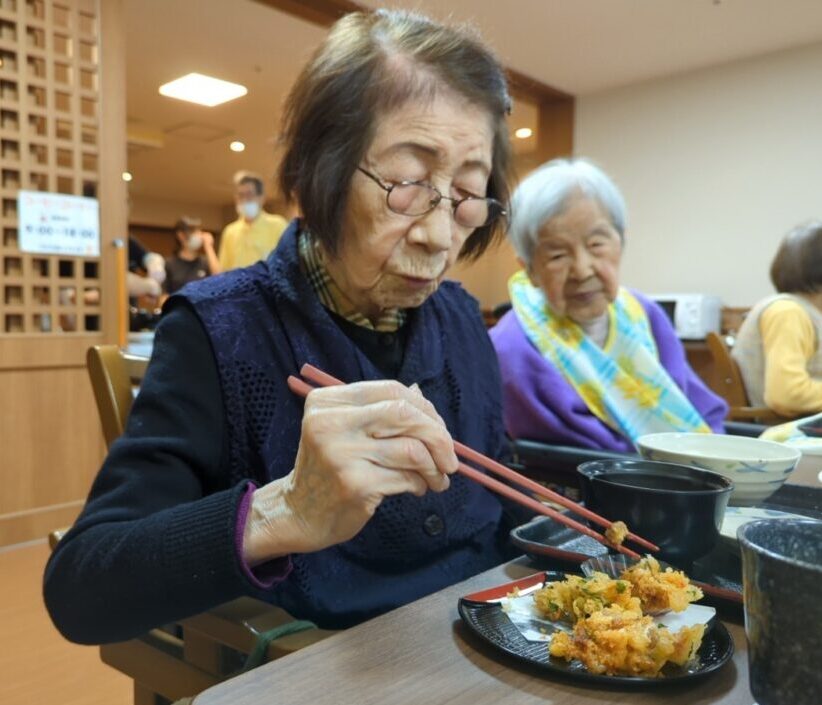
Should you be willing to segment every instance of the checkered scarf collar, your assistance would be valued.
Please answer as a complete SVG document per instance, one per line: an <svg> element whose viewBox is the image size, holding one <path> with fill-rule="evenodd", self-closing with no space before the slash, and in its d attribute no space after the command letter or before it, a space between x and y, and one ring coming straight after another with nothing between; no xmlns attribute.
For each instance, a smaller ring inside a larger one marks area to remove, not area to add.
<svg viewBox="0 0 822 705"><path fill-rule="evenodd" d="M325 308L354 324L370 329L383 332L396 332L405 322L407 315L405 309L396 308L384 310L374 325L371 320L355 309L352 303L332 279L324 263L325 255L319 243L306 229L298 235L298 251L302 269L312 289Z"/></svg>

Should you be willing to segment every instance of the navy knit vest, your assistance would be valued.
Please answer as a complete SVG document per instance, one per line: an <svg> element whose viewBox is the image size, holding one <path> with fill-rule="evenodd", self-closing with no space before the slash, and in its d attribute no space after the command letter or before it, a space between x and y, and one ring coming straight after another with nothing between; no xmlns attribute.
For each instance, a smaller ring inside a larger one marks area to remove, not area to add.
<svg viewBox="0 0 822 705"><path fill-rule="evenodd" d="M228 429L230 467L225 469L235 483L248 478L262 484L291 472L299 441L303 402L289 391L285 380L307 361L347 382L377 379L382 375L342 331L321 305L300 270L296 239L298 220L283 233L279 246L265 262L189 285L180 293L193 305L210 339L218 368ZM509 557L502 543L501 506L495 496L461 476L453 476L449 491L420 498L407 494L386 499L363 530L353 540L316 553L292 556L294 571L267 597L296 615L327 627L346 627L472 575ZM398 380L409 385L416 382L441 415L454 438L488 455L498 456L504 445L499 374L496 359L474 300L455 283L446 281L423 305L409 313L406 349Z"/></svg>

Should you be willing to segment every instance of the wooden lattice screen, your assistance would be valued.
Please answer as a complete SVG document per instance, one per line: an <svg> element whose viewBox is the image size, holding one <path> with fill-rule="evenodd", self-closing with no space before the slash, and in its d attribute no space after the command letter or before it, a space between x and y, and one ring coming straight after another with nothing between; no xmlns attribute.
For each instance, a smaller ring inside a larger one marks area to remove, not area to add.
<svg viewBox="0 0 822 705"><path fill-rule="evenodd" d="M24 253L18 248L17 193L19 189L96 196L99 177L99 84L97 3L93 0L0 0L0 221L2 236L0 243L0 336L97 332L101 330L100 258L58 256Z"/></svg>

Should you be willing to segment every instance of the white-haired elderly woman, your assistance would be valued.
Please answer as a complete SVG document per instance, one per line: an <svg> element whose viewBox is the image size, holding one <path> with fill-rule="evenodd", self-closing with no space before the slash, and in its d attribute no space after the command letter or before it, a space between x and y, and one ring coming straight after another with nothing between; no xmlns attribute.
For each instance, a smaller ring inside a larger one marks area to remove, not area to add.
<svg viewBox="0 0 822 705"><path fill-rule="evenodd" d="M551 161L530 174L518 187L512 199L509 235L524 269L513 276L508 285L513 308L490 333L500 361L504 390L504 414L507 431L513 437L606 450L629 451L640 434L665 431L720 432L727 409L724 401L711 392L687 364L683 348L662 308L640 294L620 286L620 266L625 234L625 205L619 190L607 175L585 159Z"/></svg>

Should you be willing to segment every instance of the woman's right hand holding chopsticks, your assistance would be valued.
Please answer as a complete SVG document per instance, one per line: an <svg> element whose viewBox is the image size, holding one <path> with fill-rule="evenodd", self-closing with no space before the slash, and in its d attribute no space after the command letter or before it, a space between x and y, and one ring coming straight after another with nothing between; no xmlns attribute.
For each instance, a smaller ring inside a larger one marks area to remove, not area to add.
<svg viewBox="0 0 822 705"><path fill-rule="evenodd" d="M419 391L394 381L374 381L314 389L306 398L300 443L292 473L255 491L244 534L243 556L248 564L255 565L287 554L312 552L353 538L371 517L385 497L408 492L421 496L428 490L443 491L449 487L449 475L457 471L458 464L453 441L439 415Z"/></svg>

